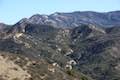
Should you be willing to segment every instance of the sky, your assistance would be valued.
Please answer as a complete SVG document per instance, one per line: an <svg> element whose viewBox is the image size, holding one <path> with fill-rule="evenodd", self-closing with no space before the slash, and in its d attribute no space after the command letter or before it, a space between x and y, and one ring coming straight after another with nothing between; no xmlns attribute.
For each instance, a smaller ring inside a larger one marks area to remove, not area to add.
<svg viewBox="0 0 120 80"><path fill-rule="evenodd" d="M106 12L120 10L120 0L0 0L0 23L13 24L17 22L21 19L24 18L28 18L33 15L36 14L51 14L55 12L65 12L82 11L91 11L102 12Z"/></svg>

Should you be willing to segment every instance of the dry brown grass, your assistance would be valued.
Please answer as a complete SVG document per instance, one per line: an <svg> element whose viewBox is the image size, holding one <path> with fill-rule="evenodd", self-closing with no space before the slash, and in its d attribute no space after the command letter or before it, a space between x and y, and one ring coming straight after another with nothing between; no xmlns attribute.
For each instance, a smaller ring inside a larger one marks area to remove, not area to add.
<svg viewBox="0 0 120 80"><path fill-rule="evenodd" d="M31 75L27 73L27 71L22 69L19 65L15 64L14 61L8 59L8 57L3 57L1 54L0 56L0 74L1 78L5 79L6 80L12 80L16 79L19 80L23 80L27 79L31 77Z"/></svg>

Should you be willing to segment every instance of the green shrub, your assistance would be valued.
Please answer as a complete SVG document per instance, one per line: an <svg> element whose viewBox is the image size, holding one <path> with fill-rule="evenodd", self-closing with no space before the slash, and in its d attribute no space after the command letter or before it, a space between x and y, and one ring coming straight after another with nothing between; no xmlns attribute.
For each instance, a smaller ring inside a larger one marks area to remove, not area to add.
<svg viewBox="0 0 120 80"><path fill-rule="evenodd" d="M75 72L72 70L67 70L66 73L71 76L75 76Z"/></svg>
<svg viewBox="0 0 120 80"><path fill-rule="evenodd" d="M83 77L82 75L81 80L89 80L84 76Z"/></svg>

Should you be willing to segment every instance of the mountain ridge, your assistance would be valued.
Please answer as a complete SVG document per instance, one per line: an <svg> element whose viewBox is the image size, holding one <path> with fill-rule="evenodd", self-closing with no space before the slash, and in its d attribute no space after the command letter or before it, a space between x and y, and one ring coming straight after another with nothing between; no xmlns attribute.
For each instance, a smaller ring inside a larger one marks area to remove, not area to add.
<svg viewBox="0 0 120 80"><path fill-rule="evenodd" d="M106 12L102 12L86 11L76 11L68 13L66 12L67 13L62 12L62 13L59 12L53 13L49 15L44 15L46 14L40 15L42 14L36 14L32 16L29 18L24 18L17 22L19 22L23 21L24 22L28 22L34 24L49 25L51 25L56 27L60 27L64 28L63 27L67 28L81 26L79 25L86 24L86 25L90 24L106 27L110 27L118 25L120 25L119 20L120 22L120 11L114 11Z"/></svg>

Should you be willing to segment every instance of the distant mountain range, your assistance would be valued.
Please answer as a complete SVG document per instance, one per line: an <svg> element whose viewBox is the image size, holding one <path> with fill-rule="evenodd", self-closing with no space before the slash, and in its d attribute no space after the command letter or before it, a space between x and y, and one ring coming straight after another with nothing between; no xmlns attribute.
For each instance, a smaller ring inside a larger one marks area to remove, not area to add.
<svg viewBox="0 0 120 80"><path fill-rule="evenodd" d="M8 25L1 23L0 26L0 65L7 65L4 68L0 66L0 76L0 80L35 80L120 80L120 25L120 11L117 11L105 13L100 13L88 11L84 12L62 13L56 13L49 15L34 15L28 19L26 18L23 19L13 25ZM16 74L17 75L12 76L12 74ZM21 76L22 75L25 77L21 78ZM9 71L7 72L4 71Z"/></svg>
<svg viewBox="0 0 120 80"><path fill-rule="evenodd" d="M35 24L47 25L51 25L55 27L66 27L64 28L72 27L76 27L83 24L88 24L86 25L90 24L106 27L112 27L118 25L120 25L120 11L104 12L104 13L89 11L85 11L81 12L79 11L75 11L77 12L67 13L61 13L57 12L50 15L44 15L36 14L31 17L27 19L28 18L24 18L18 23L25 22Z"/></svg>
<svg viewBox="0 0 120 80"><path fill-rule="evenodd" d="M53 14L49 15L42 15L38 14L34 15L28 19L27 19L30 23L37 24L46 24L51 25L57 27L74 27L78 26L82 24L92 24L105 27L111 27L116 25L120 25L120 11L116 11L103 13L88 11L82 12L77 11L79 12L67 13L57 13L57 12Z"/></svg>

